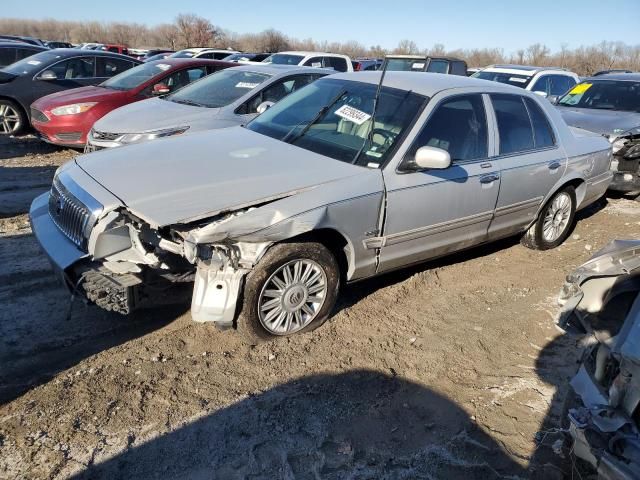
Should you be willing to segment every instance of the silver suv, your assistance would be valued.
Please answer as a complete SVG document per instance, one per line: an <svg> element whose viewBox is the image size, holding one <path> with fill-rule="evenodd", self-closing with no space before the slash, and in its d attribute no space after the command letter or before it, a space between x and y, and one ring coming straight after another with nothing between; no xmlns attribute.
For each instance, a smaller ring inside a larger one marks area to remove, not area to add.
<svg viewBox="0 0 640 480"><path fill-rule="evenodd" d="M510 235L523 235L523 243L530 248L547 249L557 246L569 235L575 212L602 197L611 179L611 147L604 137L569 128L548 101L521 89L471 78L424 73L388 72L376 98L381 72L362 72L327 76L286 97L247 125L96 152L67 163L57 172L51 192L34 199L30 214L33 231L69 287L77 287L100 306L126 313L146 302L155 304L168 286L194 282L191 311L193 320L237 328L252 338L282 336L315 329L331 314L342 282L353 282Z"/></svg>

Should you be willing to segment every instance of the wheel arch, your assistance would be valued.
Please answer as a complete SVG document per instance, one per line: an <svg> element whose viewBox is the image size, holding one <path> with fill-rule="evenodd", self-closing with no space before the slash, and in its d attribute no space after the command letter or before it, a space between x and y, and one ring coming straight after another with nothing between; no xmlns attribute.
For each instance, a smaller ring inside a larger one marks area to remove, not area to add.
<svg viewBox="0 0 640 480"><path fill-rule="evenodd" d="M584 199L586 194L586 181L578 177L569 179L565 179L562 183L558 183L547 195L543 200L540 205L534 219L531 223L532 224L536 222L540 213L549 200L561 190L571 185L575 190L576 204L576 211Z"/></svg>

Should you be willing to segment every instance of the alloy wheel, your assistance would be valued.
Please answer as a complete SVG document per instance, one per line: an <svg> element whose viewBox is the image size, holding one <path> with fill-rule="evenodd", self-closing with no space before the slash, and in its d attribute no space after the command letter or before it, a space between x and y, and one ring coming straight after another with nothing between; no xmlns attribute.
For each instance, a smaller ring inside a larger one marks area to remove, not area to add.
<svg viewBox="0 0 640 480"><path fill-rule="evenodd" d="M544 240L551 243L557 240L565 231L568 226L571 216L572 200L569 194L562 192L555 197L548 209L544 218L542 229Z"/></svg>
<svg viewBox="0 0 640 480"><path fill-rule="evenodd" d="M18 112L12 106L5 104L0 104L0 133L5 134L10 134L18 130L20 126L20 116Z"/></svg>
<svg viewBox="0 0 640 480"><path fill-rule="evenodd" d="M313 321L322 307L326 298L328 289L326 274L319 264L309 259L299 259L288 262L277 269L266 281L261 291L258 302L258 311L260 322L266 330L275 335L287 335L299 331Z"/></svg>

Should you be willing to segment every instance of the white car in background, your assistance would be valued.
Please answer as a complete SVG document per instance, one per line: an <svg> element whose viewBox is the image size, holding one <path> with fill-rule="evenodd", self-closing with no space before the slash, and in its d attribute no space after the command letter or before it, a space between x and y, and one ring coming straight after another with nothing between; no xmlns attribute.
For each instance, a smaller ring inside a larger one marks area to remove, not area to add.
<svg viewBox="0 0 640 480"><path fill-rule="evenodd" d="M353 67L350 57L346 55L320 52L300 51L286 51L273 54L262 61L262 63L289 65L307 66L321 68L331 68L339 72L353 72Z"/></svg>
<svg viewBox="0 0 640 480"><path fill-rule="evenodd" d="M226 49L202 48L189 48L181 50L170 55L170 57L175 58L199 58L219 60L223 59L233 54L240 53L240 52L234 50Z"/></svg>
<svg viewBox="0 0 640 480"><path fill-rule="evenodd" d="M472 77L487 80L495 81L519 87L545 97L553 96L557 97L562 95L568 91L580 81L578 75L570 71L564 69L548 67L541 67L517 65L491 65L473 74Z"/></svg>

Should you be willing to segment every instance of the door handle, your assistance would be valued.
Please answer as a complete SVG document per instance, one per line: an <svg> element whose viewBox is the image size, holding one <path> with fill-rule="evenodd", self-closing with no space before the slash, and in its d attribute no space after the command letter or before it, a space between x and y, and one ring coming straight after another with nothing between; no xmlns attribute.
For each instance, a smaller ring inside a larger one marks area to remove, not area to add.
<svg viewBox="0 0 640 480"><path fill-rule="evenodd" d="M485 184L489 184L500 179L500 178L499 174L495 173L491 173L493 174L488 174L480 177L480 183Z"/></svg>
<svg viewBox="0 0 640 480"><path fill-rule="evenodd" d="M551 170L555 170L559 168L560 168L561 164L559 161L555 160L553 161L552 161L548 164L548 168Z"/></svg>
<svg viewBox="0 0 640 480"><path fill-rule="evenodd" d="M480 168L485 169L485 168L489 168L493 165L491 163L488 162L480 164Z"/></svg>

